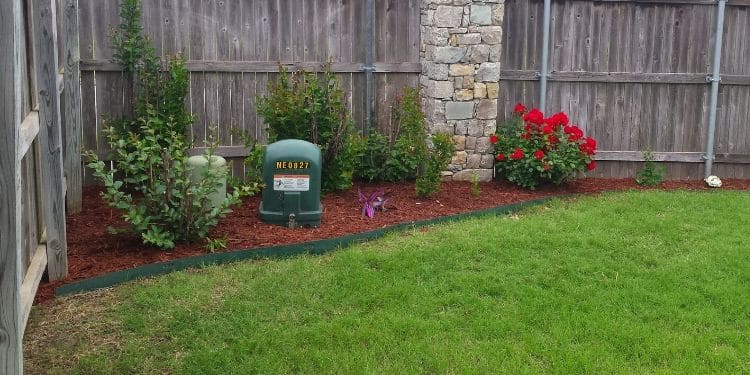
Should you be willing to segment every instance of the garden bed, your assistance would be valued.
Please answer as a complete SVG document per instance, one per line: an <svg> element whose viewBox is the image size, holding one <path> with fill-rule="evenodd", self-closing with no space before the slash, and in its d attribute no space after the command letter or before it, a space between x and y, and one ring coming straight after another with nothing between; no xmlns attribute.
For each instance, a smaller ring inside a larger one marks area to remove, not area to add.
<svg viewBox="0 0 750 375"><path fill-rule="evenodd" d="M449 182L443 184L442 191L429 199L420 199L415 196L413 183L391 183L358 185L347 191L328 194L323 198L324 214L322 227L292 229L265 224L258 219L259 197L248 198L220 223L211 234L211 238L227 238L227 251L306 242L387 227L395 224L428 219L546 197L573 194L588 194L614 190L641 189L632 179L582 179L559 186L546 186L532 192L503 182L482 183L480 196L472 196L470 183ZM63 282L43 283L37 295L37 302L43 302L54 298L54 289L60 285L142 265L208 253L203 244L179 244L174 250L164 251L143 245L137 236L125 234L110 235L108 228L125 226L117 211L110 208L99 198L99 188L89 188L84 191L84 207L81 213L67 216L69 275ZM361 216L361 206L357 199L357 187L366 193L378 190L388 191L390 210L369 219ZM707 189L701 181L671 181L659 185L664 189ZM750 180L724 180L727 189L750 189Z"/></svg>

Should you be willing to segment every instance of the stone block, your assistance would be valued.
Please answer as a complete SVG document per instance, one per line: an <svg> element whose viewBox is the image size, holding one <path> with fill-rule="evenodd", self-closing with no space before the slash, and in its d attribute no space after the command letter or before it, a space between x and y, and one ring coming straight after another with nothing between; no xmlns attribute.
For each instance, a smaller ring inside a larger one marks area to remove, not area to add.
<svg viewBox="0 0 750 375"><path fill-rule="evenodd" d="M492 180L493 174L493 169L465 169L454 173L453 177L453 181L471 181L475 174L479 176L479 181L484 182L488 182Z"/></svg>
<svg viewBox="0 0 750 375"><path fill-rule="evenodd" d="M421 65L422 65L422 74L433 80L448 80L449 74L449 65L445 64L437 64L433 62L423 61Z"/></svg>
<svg viewBox="0 0 750 375"><path fill-rule="evenodd" d="M482 63L477 71L475 79L481 82L498 82L500 77L500 63L491 63Z"/></svg>
<svg viewBox="0 0 750 375"><path fill-rule="evenodd" d="M473 64L477 64L482 63L489 61L490 51L490 46L484 45L472 45L467 48L467 53L463 59Z"/></svg>
<svg viewBox="0 0 750 375"><path fill-rule="evenodd" d="M489 137L479 137L481 138L477 138L477 141L475 151L478 153L490 153L493 151L493 147L491 143L490 142Z"/></svg>
<svg viewBox="0 0 750 375"><path fill-rule="evenodd" d="M466 34L453 34L456 38L457 43L461 45L473 45L481 43L481 34L479 33L468 33Z"/></svg>
<svg viewBox="0 0 750 375"><path fill-rule="evenodd" d="M480 164L479 167L482 168L494 168L494 164L495 160L493 154L485 154L481 156Z"/></svg>
<svg viewBox="0 0 750 375"><path fill-rule="evenodd" d="M473 118L474 114L474 102L458 102L450 101L445 103L445 115L446 119L450 120L454 120L467 119Z"/></svg>
<svg viewBox="0 0 750 375"><path fill-rule="evenodd" d="M483 136L484 132L484 123L476 120L469 120L469 125L467 129L467 135L475 137L479 137Z"/></svg>
<svg viewBox="0 0 750 375"><path fill-rule="evenodd" d="M491 82L486 84L488 98L493 99L497 99L499 95L499 83L495 82Z"/></svg>
<svg viewBox="0 0 750 375"><path fill-rule="evenodd" d="M471 169L476 169L480 167L481 159L482 155L478 154L470 154L467 156L466 167L466 168Z"/></svg>
<svg viewBox="0 0 750 375"><path fill-rule="evenodd" d="M492 25L492 6L485 5L481 5L473 4L470 10L470 23L478 25Z"/></svg>
<svg viewBox="0 0 750 375"><path fill-rule="evenodd" d="M476 148L477 141L477 137L469 136L467 137L466 138L466 145L465 149L468 150L475 150Z"/></svg>
<svg viewBox="0 0 750 375"><path fill-rule="evenodd" d="M479 101L477 108L476 118L481 119L497 119L497 99L483 99Z"/></svg>
<svg viewBox="0 0 750 375"><path fill-rule="evenodd" d="M437 63L451 64L459 62L463 59L466 54L467 48L465 47L451 47L442 46L434 48L434 62Z"/></svg>
<svg viewBox="0 0 750 375"><path fill-rule="evenodd" d="M462 165L466 164L468 154L464 151L457 151L454 155L451 160L451 164Z"/></svg>
<svg viewBox="0 0 750 375"><path fill-rule="evenodd" d="M469 89L460 89L455 91L455 98L453 98L457 101L466 101L473 100L474 98L474 94L473 90Z"/></svg>
<svg viewBox="0 0 750 375"><path fill-rule="evenodd" d="M463 135L454 135L453 137L453 141L455 145L456 149L456 151L461 151L465 150L466 142L466 137Z"/></svg>
<svg viewBox="0 0 750 375"><path fill-rule="evenodd" d="M458 27L462 25L463 13L463 7L451 6L446 5L442 5L437 7L434 13L433 18L433 25L439 27L445 27L447 28Z"/></svg>
<svg viewBox="0 0 750 375"><path fill-rule="evenodd" d="M487 95L487 88L485 84L483 83L475 83L474 88L474 98L481 99L486 97Z"/></svg>
<svg viewBox="0 0 750 375"><path fill-rule="evenodd" d="M483 26L478 29L481 33L482 37L482 42L489 45L493 45L502 43L502 27L498 26Z"/></svg>
<svg viewBox="0 0 750 375"><path fill-rule="evenodd" d="M469 76L475 74L475 68L473 64L451 64L449 69L449 76Z"/></svg>
<svg viewBox="0 0 750 375"><path fill-rule="evenodd" d="M433 80L428 83L425 95L435 98L449 99L452 98L454 90L453 83L449 81L435 81Z"/></svg>

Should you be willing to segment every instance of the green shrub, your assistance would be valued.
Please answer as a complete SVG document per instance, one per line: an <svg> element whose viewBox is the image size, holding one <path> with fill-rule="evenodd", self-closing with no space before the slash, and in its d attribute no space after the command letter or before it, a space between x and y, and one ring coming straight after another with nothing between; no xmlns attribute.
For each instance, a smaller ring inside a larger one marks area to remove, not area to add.
<svg viewBox="0 0 750 375"><path fill-rule="evenodd" d="M446 167L450 161L455 151L455 145L450 135L442 133L438 133L432 139L432 146L429 150L423 169L416 180L415 188L417 196L422 197L427 197L431 196L439 191L442 177L441 173Z"/></svg>
<svg viewBox="0 0 750 375"><path fill-rule="evenodd" d="M413 179L417 177L420 169L428 157L427 143L428 139L418 90L410 87L405 87L402 95L395 101L393 109L393 121L390 127L390 134L386 135L374 130L367 137L360 141L357 158L360 162L355 173L356 177L368 181L389 181L393 182Z"/></svg>
<svg viewBox="0 0 750 375"><path fill-rule="evenodd" d="M646 186L654 186L658 185L664 180L665 168L663 165L657 165L654 161L653 151L647 150L643 152L644 162L643 169L638 172L636 176L636 181L639 185Z"/></svg>
<svg viewBox="0 0 750 375"><path fill-rule="evenodd" d="M257 108L259 113L268 125L269 142L287 139L300 139L308 141L319 146L323 155L322 190L327 191L346 189L351 186L352 174L356 155L352 152L354 148L350 143L352 139L351 133L353 128L350 116L347 110L344 94L340 87L340 82L328 67L321 74L309 73L303 71L288 73L281 67L278 83L270 85L268 96L259 98Z"/></svg>
<svg viewBox="0 0 750 375"><path fill-rule="evenodd" d="M584 136L583 132L578 126L569 124L568 116L561 112L547 118L537 109L533 109L527 113L524 105L518 104L510 121L498 127L497 134L491 136L490 140L494 147L496 158L495 168L499 175L518 185L531 189L544 182L559 184L576 173L594 169L597 165L593 159L596 149L596 141L592 138Z"/></svg>
<svg viewBox="0 0 750 375"><path fill-rule="evenodd" d="M140 2L136 0L125 0L121 7L122 23L112 37L116 59L132 77L136 94L133 115L106 121L105 136L111 149L112 165L108 166L93 153L87 153L90 160L88 166L94 170L94 175L102 181L105 189L102 195L109 205L122 211L123 218L134 232L139 233L144 243L163 248L173 248L178 241L192 241L205 238L221 217L229 211L229 206L238 201L238 192L231 194L219 207L211 208L208 197L226 176L226 170L208 172L197 182L191 181L187 163L189 144L185 132L193 120L183 105L188 87L188 73L181 58L168 59L168 73L161 72L161 62L140 29ZM209 147L208 160L215 148L214 144Z"/></svg>

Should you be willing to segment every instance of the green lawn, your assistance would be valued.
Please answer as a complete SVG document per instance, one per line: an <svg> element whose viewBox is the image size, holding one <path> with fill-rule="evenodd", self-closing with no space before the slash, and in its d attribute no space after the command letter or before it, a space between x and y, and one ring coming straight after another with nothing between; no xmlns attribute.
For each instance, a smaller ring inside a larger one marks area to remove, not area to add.
<svg viewBox="0 0 750 375"><path fill-rule="evenodd" d="M750 192L667 192L663 191L616 193L549 203L510 217L489 217L405 232L323 256L251 262L177 273L95 294L66 299L49 308L34 311L27 337L27 361L32 373L170 373L183 374L328 373L749 373L750 365Z"/></svg>

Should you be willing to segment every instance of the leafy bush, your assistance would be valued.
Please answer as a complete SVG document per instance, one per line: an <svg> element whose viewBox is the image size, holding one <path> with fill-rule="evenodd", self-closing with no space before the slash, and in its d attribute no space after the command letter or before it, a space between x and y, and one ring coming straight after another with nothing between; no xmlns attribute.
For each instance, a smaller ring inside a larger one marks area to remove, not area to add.
<svg viewBox="0 0 750 375"><path fill-rule="evenodd" d="M403 181L416 178L420 169L428 157L428 150L427 145L428 137L426 131L419 92L416 88L405 87L403 93L395 102L393 109L393 122L390 128L390 134L386 135L375 130L360 143L357 159L361 161L356 171L357 177L367 181Z"/></svg>
<svg viewBox="0 0 750 375"><path fill-rule="evenodd" d="M569 125L569 118L563 111L547 118L537 108L527 112L523 104L518 104L510 121L499 127L496 135L491 136L491 141L494 145L496 158L495 168L498 174L519 185L531 189L544 182L559 184L576 173L594 169L597 163L592 159L596 149L596 141L592 138L585 137L582 130L577 125Z"/></svg>
<svg viewBox="0 0 750 375"><path fill-rule="evenodd" d="M279 81L270 86L268 95L258 99L258 112L268 125L269 142L287 139L300 139L308 141L319 146L323 155L322 186L323 191L341 190L351 186L355 155L350 144L351 140L352 123L347 110L343 92L340 87L340 82L328 68L319 74L309 73L303 71L288 73L281 67Z"/></svg>
<svg viewBox="0 0 750 375"><path fill-rule="evenodd" d="M432 146L429 150L423 169L416 180L415 188L417 196L422 197L427 197L431 196L440 190L441 178L441 173L446 167L450 161L455 151L455 145L451 137L447 134L439 133L432 138Z"/></svg>
<svg viewBox="0 0 750 375"><path fill-rule="evenodd" d="M133 231L140 234L144 243L163 248L173 248L178 241L191 241L207 237L210 229L216 225L219 218L229 212L229 206L238 201L238 192L233 193L218 207L211 208L208 197L226 176L227 171L208 172L196 182L191 181L187 163L189 143L184 133L193 120L183 105L188 85L188 75L181 57L168 60L168 73L161 72L161 63L146 38L141 35L140 21L140 2L136 0L125 0L121 7L122 24L112 36L116 59L132 76L137 96L133 116L107 121L105 136L111 149L112 163L111 169L93 153L89 153L90 162L88 166L94 170L94 175L102 181L105 189L102 195L109 205L122 210L124 219ZM207 155L208 160L212 160L211 154L216 145L212 145Z"/></svg>
<svg viewBox="0 0 750 375"><path fill-rule="evenodd" d="M643 151L644 164L643 169L638 172L636 178L636 183L643 186L655 186L660 184L663 180L665 172L665 167L662 165L657 165L654 162L654 154L649 150Z"/></svg>
<svg viewBox="0 0 750 375"><path fill-rule="evenodd" d="M221 217L230 211L228 207L238 201L237 193L231 194L219 207L211 208L208 197L220 184L221 179L226 177L226 170L206 173L197 184L191 181L187 163L187 145L184 135L171 131L159 130L173 125L161 123L160 117L152 110L149 117L139 119L139 132L131 131L123 137L123 133L110 127L106 131L106 137L111 148L114 162L113 168L109 169L95 154L88 154L93 160L87 165L94 170L94 175L102 181L105 189L102 195L110 206L122 210L124 220L130 224L132 230L140 234L144 242L162 248L173 248L178 241L191 241L205 238ZM207 156L211 161L210 152Z"/></svg>

